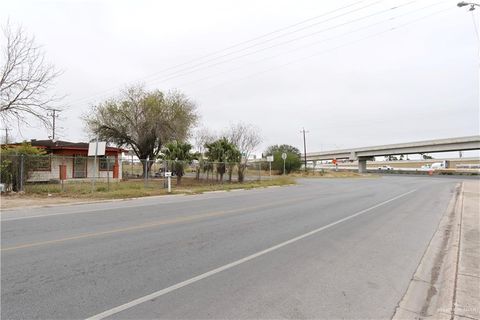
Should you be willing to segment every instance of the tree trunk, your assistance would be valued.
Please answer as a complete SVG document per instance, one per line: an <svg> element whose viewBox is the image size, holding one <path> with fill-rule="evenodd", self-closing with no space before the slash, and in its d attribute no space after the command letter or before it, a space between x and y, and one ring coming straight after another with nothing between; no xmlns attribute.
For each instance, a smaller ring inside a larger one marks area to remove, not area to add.
<svg viewBox="0 0 480 320"><path fill-rule="evenodd" d="M142 175L144 178L151 172L151 168L154 162L153 160L148 160L148 163L146 159L147 158L142 158L144 159L140 159L140 160L142 164ZM145 163L147 163L146 167L145 164Z"/></svg>
<svg viewBox="0 0 480 320"><path fill-rule="evenodd" d="M238 182L244 182L244 173L246 166L244 164L240 163L238 165Z"/></svg>

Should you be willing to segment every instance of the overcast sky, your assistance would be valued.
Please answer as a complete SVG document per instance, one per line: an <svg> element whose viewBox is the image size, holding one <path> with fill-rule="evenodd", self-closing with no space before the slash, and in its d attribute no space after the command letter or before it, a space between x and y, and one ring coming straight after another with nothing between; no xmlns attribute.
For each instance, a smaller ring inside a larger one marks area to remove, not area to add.
<svg viewBox="0 0 480 320"><path fill-rule="evenodd" d="M455 0L402 0L326 1L312 0L282 1L274 0L252 1L45 1L1 0L0 5L0 21L20 24L42 45L47 57L63 74L58 80L55 93L68 96L62 101L66 108L59 120L59 135L62 140L87 141L81 115L87 113L90 106L115 95L127 85L142 83L148 88L164 90L179 89L197 103L202 126L219 131L230 124L240 121L258 126L264 139L260 152L268 145L285 143L302 147L301 128L306 128L308 150L313 151L473 135L479 134L479 57L473 17L478 21L480 10L476 10L473 15L465 8L458 8ZM17 140L34 138L45 139L50 133L33 121L31 128L23 128L21 133L12 125L13 134Z"/></svg>

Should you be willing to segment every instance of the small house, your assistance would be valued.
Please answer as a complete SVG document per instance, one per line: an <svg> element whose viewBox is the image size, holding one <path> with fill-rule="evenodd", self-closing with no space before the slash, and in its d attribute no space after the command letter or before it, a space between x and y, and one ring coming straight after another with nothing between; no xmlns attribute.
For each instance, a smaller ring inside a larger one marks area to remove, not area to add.
<svg viewBox="0 0 480 320"><path fill-rule="evenodd" d="M90 179L94 177L104 180L108 178L118 180L122 179L121 157L124 149L115 147L105 147L105 154L101 156L97 156L95 164L95 157L88 155L89 143L83 142L72 142L57 140L38 140L32 139L30 143L34 147L41 149L45 152L45 155L39 156L32 156L29 160L29 165L28 182L34 182L49 181L62 179L67 180L72 180Z"/></svg>

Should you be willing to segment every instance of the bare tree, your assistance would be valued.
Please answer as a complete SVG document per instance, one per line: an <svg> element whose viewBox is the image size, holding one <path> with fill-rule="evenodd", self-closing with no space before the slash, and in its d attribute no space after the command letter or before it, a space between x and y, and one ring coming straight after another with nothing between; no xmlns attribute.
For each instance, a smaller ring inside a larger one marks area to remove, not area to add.
<svg viewBox="0 0 480 320"><path fill-rule="evenodd" d="M196 179L199 180L200 178L200 173L203 165L203 170L207 172L207 179L208 181L209 172L214 169L210 164L206 164L203 162L203 158L205 151L205 145L214 141L217 140L217 135L207 127L199 127L195 132L193 138L194 142L194 146L196 150L199 154L199 162L196 168Z"/></svg>
<svg viewBox="0 0 480 320"><path fill-rule="evenodd" d="M25 116L31 115L38 119L46 126L50 125L49 117L47 115L47 110L60 99L49 93L54 81L60 74L53 66L45 61L45 56L40 47L35 44L35 38L27 35L21 27L14 29L8 22L3 28L4 39L3 56L3 61L0 66L0 114L3 121L7 123L13 120L19 122L26 122Z"/></svg>
<svg viewBox="0 0 480 320"><path fill-rule="evenodd" d="M209 128L205 127L201 127L197 129L196 128L194 135L193 134L194 142L194 146L197 152L198 151L203 157L203 153L205 152L205 144L210 143L218 139L219 137L212 131Z"/></svg>
<svg viewBox="0 0 480 320"><path fill-rule="evenodd" d="M235 124L232 124L225 134L225 135L234 146L239 150L241 154L241 158L238 164L238 178L239 182L243 182L244 178L244 172L247 166L248 160L250 156L255 149L262 142L262 138L257 127L249 124L239 123Z"/></svg>

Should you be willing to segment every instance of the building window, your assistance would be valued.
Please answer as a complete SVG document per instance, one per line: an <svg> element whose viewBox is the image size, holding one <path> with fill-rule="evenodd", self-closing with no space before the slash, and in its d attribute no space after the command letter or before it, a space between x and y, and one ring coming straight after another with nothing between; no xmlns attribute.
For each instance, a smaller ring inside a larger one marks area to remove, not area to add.
<svg viewBox="0 0 480 320"><path fill-rule="evenodd" d="M113 158L108 158L108 159L105 157L99 159L99 170L102 171L113 171L113 167L115 162L115 159Z"/></svg>
<svg viewBox="0 0 480 320"><path fill-rule="evenodd" d="M32 157L30 158L31 164L31 170L34 171L51 171L51 157L49 156L39 156L37 157Z"/></svg>

